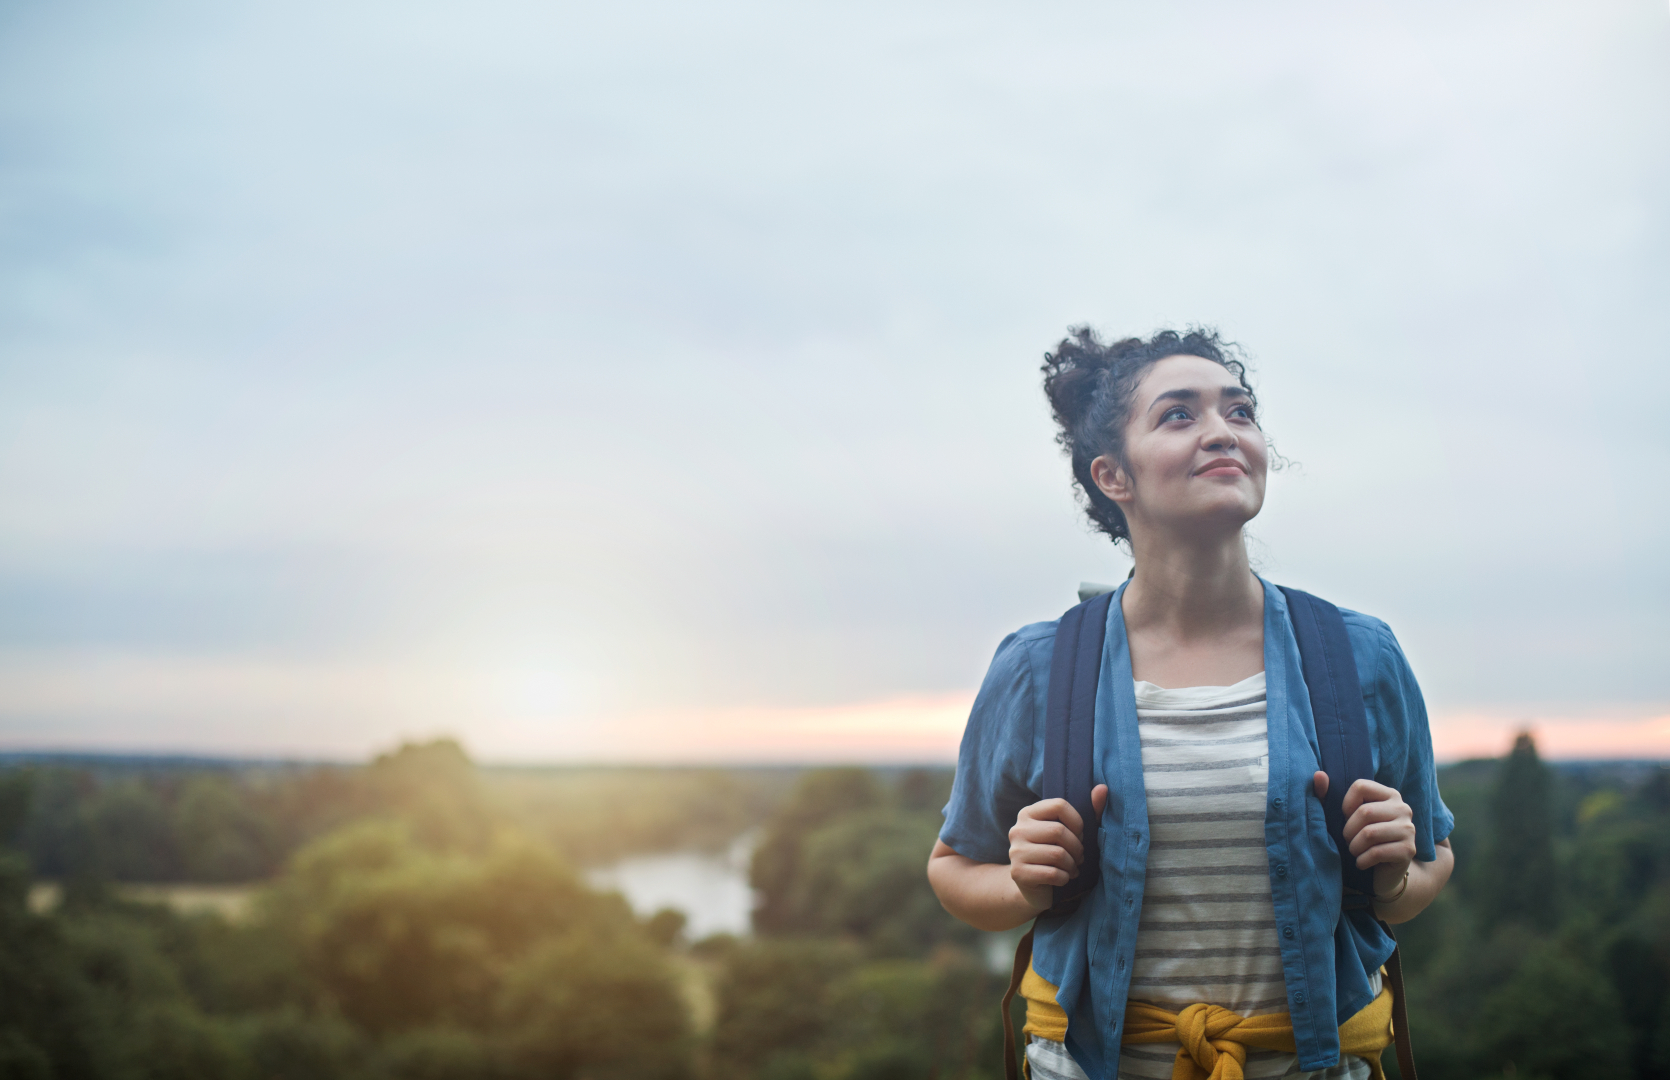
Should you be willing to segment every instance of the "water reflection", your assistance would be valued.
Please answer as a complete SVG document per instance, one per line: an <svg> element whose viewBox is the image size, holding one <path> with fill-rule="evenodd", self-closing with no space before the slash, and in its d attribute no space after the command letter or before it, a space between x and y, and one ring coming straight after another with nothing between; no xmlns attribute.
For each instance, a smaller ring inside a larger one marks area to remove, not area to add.
<svg viewBox="0 0 1670 1080"><path fill-rule="evenodd" d="M755 895L748 883L748 866L758 834L751 831L738 837L723 853L688 851L630 857L610 866L590 870L586 876L593 887L621 891L635 913L645 917L664 907L682 911L688 919L686 934L691 941L717 933L748 935Z"/></svg>
<svg viewBox="0 0 1670 1080"><path fill-rule="evenodd" d="M746 937L751 931L751 913L757 898L748 883L749 862L759 834L753 830L737 838L724 852L715 853L692 850L627 858L611 866L593 869L586 874L592 887L620 891L636 914L646 917L665 907L682 911L688 919L686 934L691 942L719 932ZM1008 974L1017 942L1025 928L1020 926L1012 931L982 935L981 954L992 973Z"/></svg>

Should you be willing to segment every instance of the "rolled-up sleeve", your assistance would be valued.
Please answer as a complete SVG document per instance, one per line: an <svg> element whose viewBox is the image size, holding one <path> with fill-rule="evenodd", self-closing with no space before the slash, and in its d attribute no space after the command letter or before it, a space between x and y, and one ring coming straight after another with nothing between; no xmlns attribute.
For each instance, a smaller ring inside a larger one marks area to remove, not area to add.
<svg viewBox="0 0 1670 1080"><path fill-rule="evenodd" d="M1436 858L1435 844L1450 836L1455 818L1441 798L1437 782L1431 735L1424 699L1410 665L1389 626L1378 620L1372 620L1376 659L1371 692L1366 698L1378 753L1376 780L1397 790L1413 812L1416 829L1416 859L1429 862Z"/></svg>
<svg viewBox="0 0 1670 1080"><path fill-rule="evenodd" d="M1038 800L1035 741L1041 729L1043 695L1047 692L1047 668L1037 671L1040 652L1046 658L1053 641L1054 624L1035 624L1007 637L998 648L975 701L960 746L955 778L939 838L960 855L984 863L1008 862L1008 833L1022 808Z"/></svg>

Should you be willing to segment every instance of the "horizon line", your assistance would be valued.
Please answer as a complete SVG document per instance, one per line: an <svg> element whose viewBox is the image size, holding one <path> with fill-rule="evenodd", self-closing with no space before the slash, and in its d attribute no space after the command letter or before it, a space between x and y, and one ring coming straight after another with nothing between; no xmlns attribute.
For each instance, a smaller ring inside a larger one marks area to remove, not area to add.
<svg viewBox="0 0 1670 1080"><path fill-rule="evenodd" d="M611 758L531 759L474 758L465 748L466 756L476 768L500 770L527 769L661 769L752 770L841 768L954 770L957 763L939 758L927 759L800 758L796 759L686 759L640 760ZM191 766L276 766L358 768L369 766L390 750L359 758L281 754L220 754L196 751L106 748L0 748L0 767L37 762L129 762L140 764ZM1670 756L1630 755L1611 757L1594 757L1541 754L1538 759L1554 765L1649 765L1670 766ZM1506 752L1496 755L1475 755L1438 760L1438 769L1485 761L1499 761L1508 756ZM410 740L400 745L420 745L441 740Z"/></svg>

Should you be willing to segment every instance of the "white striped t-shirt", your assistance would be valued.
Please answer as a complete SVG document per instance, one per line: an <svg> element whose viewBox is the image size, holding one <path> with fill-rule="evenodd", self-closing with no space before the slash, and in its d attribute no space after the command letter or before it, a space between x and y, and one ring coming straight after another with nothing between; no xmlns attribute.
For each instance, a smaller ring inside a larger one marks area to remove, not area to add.
<svg viewBox="0 0 1670 1080"><path fill-rule="evenodd" d="M1285 1010L1285 989L1264 838L1268 750L1264 673L1260 673L1229 687L1163 688L1138 680L1135 690L1151 836L1142 911L1128 996L1176 1010L1195 1003L1217 1004L1246 1017ZM1357 1057L1330 1069L1300 1074L1294 1054L1255 1050L1249 1053L1245 1073L1249 1079L1304 1075L1318 1080L1364 1080L1369 1074L1367 1064ZM1120 1080L1169 1080L1178 1045L1172 1043L1122 1046ZM1075 1080L1082 1075L1060 1045L1035 1042L1027 1050L1033 1076L1041 1080Z"/></svg>

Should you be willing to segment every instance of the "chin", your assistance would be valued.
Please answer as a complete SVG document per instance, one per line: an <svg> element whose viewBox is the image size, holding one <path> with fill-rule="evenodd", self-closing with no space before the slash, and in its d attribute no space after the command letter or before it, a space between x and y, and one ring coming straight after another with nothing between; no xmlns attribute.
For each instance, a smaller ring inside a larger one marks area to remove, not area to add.
<svg viewBox="0 0 1670 1080"><path fill-rule="evenodd" d="M1262 508L1262 498L1243 492L1226 491L1218 498L1207 500L1199 507L1198 516L1204 523L1210 521L1218 526L1232 523L1238 528L1255 518Z"/></svg>

